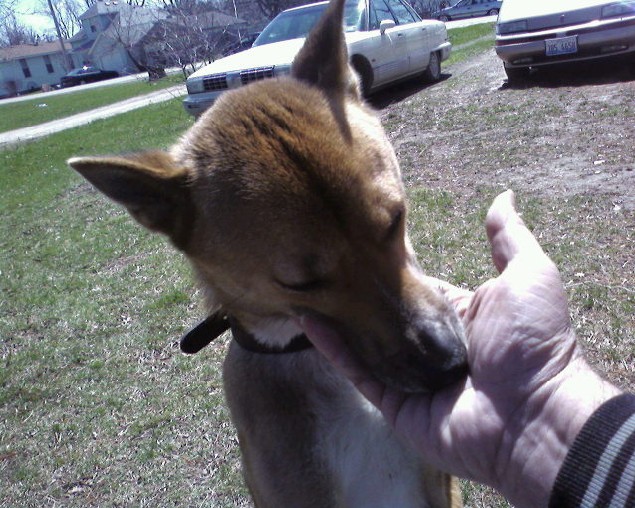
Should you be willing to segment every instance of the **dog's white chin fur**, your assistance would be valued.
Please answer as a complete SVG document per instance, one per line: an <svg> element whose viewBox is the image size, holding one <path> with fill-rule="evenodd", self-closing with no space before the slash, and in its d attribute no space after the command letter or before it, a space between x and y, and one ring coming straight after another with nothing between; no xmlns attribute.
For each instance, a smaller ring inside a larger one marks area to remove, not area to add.
<svg viewBox="0 0 635 508"><path fill-rule="evenodd" d="M295 337L303 333L303 331L297 323L291 318L285 319L273 318L263 318L253 325L251 323L248 330L255 338L259 342L264 345L279 349L283 348Z"/></svg>

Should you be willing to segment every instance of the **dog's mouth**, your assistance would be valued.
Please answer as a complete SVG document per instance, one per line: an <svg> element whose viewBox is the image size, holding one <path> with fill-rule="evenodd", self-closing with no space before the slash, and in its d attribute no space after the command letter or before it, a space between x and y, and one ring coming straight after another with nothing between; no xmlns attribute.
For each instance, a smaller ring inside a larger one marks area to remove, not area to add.
<svg viewBox="0 0 635 508"><path fill-rule="evenodd" d="M312 314L313 318L317 319L327 326L336 330L350 348L375 377L387 385L409 393L422 393L436 391L463 380L468 374L467 352L462 325L454 317L446 322L436 322L430 326L410 326L408 331L390 339L389 343L369 331L356 332L348 325L325 317Z"/></svg>

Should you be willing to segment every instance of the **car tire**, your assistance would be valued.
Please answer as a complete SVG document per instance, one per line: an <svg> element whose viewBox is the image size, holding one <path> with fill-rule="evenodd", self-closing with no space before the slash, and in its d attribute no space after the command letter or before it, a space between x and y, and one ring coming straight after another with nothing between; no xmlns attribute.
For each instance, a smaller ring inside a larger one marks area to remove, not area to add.
<svg viewBox="0 0 635 508"><path fill-rule="evenodd" d="M508 84L516 84L521 83L527 80L529 76L530 72L530 67L507 67L505 64L504 69L508 79Z"/></svg>
<svg viewBox="0 0 635 508"><path fill-rule="evenodd" d="M449 16L445 15L442 15L438 17L439 21L446 22L450 21L451 20Z"/></svg>
<svg viewBox="0 0 635 508"><path fill-rule="evenodd" d="M351 65L359 76L362 95L364 98L369 96L373 81L373 72L372 67L365 57L358 55L354 55L351 59Z"/></svg>
<svg viewBox="0 0 635 508"><path fill-rule="evenodd" d="M428 82L436 82L440 80L441 74L441 62L439 56L437 52L430 53L430 60L428 66L424 72L424 80Z"/></svg>
<svg viewBox="0 0 635 508"><path fill-rule="evenodd" d="M490 16L498 15L499 14L499 10L497 9L490 9L492 10L488 11L487 15Z"/></svg>

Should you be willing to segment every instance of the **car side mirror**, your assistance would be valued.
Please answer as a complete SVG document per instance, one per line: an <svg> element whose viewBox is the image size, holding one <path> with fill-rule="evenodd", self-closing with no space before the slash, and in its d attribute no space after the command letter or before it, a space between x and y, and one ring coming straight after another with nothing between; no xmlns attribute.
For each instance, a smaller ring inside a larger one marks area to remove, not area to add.
<svg viewBox="0 0 635 508"><path fill-rule="evenodd" d="M383 35L386 31L387 30L395 27L396 25L395 21L393 20L385 19L380 22L380 33Z"/></svg>

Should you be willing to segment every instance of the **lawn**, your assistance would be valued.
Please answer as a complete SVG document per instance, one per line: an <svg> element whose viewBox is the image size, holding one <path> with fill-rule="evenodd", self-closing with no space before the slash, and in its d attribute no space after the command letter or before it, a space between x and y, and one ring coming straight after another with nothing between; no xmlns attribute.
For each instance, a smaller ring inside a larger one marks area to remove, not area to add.
<svg viewBox="0 0 635 508"><path fill-rule="evenodd" d="M145 79L133 82L105 86L91 89L74 91L70 93L50 96L41 95L31 100L12 103L6 103L0 102L0 133L24 127L35 125L62 118L145 94L184 82L181 74L176 74L154 82L149 82Z"/></svg>

